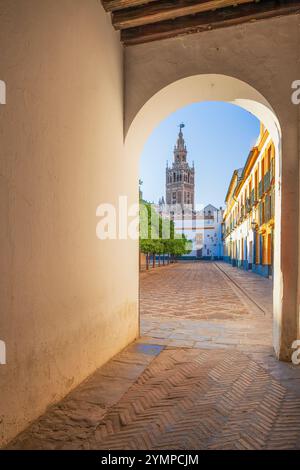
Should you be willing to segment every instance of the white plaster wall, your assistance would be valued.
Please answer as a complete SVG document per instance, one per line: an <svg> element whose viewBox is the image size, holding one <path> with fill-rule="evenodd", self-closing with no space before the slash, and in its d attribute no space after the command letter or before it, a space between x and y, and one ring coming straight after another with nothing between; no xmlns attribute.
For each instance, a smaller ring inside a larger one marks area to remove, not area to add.
<svg viewBox="0 0 300 470"><path fill-rule="evenodd" d="M191 252L184 256L189 257L197 256L197 251L202 248L203 256L223 256L222 227L222 220L223 222L222 213L218 210L214 212L214 206L210 205L204 209L211 208L214 219L204 219L202 214L199 211L196 219L189 218L181 219L174 219L175 229L178 234L185 234L186 238L193 243ZM202 239L203 241L201 245L196 241L196 235L202 234ZM199 203L197 207L202 206Z"/></svg>
<svg viewBox="0 0 300 470"><path fill-rule="evenodd" d="M299 209L299 110L291 101L291 83L300 76L299 44L300 40L300 15L291 16L260 21L233 27L180 37L127 48L125 57L126 61L125 125L128 132L127 139L127 151L137 156L144 141L155 126L170 113L182 106L196 101L207 100L226 100L242 106L262 120L272 135L277 155L283 155L277 161L276 174L278 175L275 206L276 220L279 227L275 234L274 329L274 344L277 356L285 361L290 359L292 343L297 336L298 306L299 237L298 233ZM236 78L236 83L232 80L217 80L215 75ZM243 89L241 83L251 85L252 91ZM201 77L197 85L192 83L193 77ZM205 79L211 74L210 83Z"/></svg>
<svg viewBox="0 0 300 470"><path fill-rule="evenodd" d="M138 289L138 257L136 243L128 241L99 241L96 237L96 207L102 202L116 202L119 194L128 194L130 203L137 195L138 172L128 168L123 152L123 54L117 34L112 31L110 20L97 0L0 0L0 78L7 83L7 104L0 107L0 201L1 213L0 236L0 339L5 341L7 350L7 365L0 365L0 445L5 443L45 409L47 405L56 401L138 335L137 293Z"/></svg>

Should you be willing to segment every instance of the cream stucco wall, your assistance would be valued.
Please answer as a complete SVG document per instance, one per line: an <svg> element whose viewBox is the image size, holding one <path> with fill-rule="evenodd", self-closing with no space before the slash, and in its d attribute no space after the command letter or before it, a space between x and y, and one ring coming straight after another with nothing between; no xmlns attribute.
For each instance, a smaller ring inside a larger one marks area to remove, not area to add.
<svg viewBox="0 0 300 470"><path fill-rule="evenodd" d="M128 185L135 196L136 176L133 171L126 178L127 164L123 154L123 54L118 35L112 31L110 20L97 0L0 0L0 78L7 84L7 104L0 107L0 201L1 213L0 236L0 339L5 341L7 350L7 365L0 365L0 441L2 445L42 412L47 405L56 401L138 335L137 289L138 257L135 242L99 241L96 237L96 207L102 202L116 202L119 194L127 194Z"/></svg>
<svg viewBox="0 0 300 470"><path fill-rule="evenodd" d="M118 38L98 0L0 0L0 78L7 84L7 105L0 105L0 257L0 339L5 341L7 349L7 365L0 365L0 446L27 424L133 339L138 335L138 242L125 240L100 242L96 237L96 208L102 202L117 203L119 195L128 195L130 203L138 200L138 160L141 148L154 125L172 110L202 96L218 97L234 101L240 96L242 105L260 115L268 110L268 116L278 117L282 133L281 197L282 226L290 229L282 232L279 274L282 278L283 291L277 292L283 306L278 315L278 355L285 360L289 357L289 345L295 334L297 302L298 250L299 109L290 102L291 82L299 77L299 16L283 18L128 48L126 52L125 73L123 78L123 54ZM189 94L187 86L170 85L183 78L218 73L213 79L205 80L205 91L199 93L199 83L194 82ZM123 149L123 89L125 77L125 129L130 131ZM238 78L235 94L231 81L224 81L223 76ZM156 95L168 85L172 87L166 94ZM146 103L145 114L139 112Z"/></svg>
<svg viewBox="0 0 300 470"><path fill-rule="evenodd" d="M290 360L292 342L298 337L299 325L298 274L299 270L299 145L300 138L299 107L291 103L292 82L300 77L300 14L245 24L224 29L195 34L129 47L125 51L126 76L125 103L125 124L128 152L137 159L143 143L139 140L145 140L156 125L170 113L183 106L195 101L208 100L226 100L241 105L262 120L272 135L278 156L276 166L277 179L275 208L276 226L275 230L274 333L274 348L279 359Z"/></svg>

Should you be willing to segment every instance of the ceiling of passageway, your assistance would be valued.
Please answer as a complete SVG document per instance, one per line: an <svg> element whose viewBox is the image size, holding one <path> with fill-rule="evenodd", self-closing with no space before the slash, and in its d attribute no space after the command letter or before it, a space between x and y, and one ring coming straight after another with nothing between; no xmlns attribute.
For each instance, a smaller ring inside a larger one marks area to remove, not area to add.
<svg viewBox="0 0 300 470"><path fill-rule="evenodd" d="M177 0L102 0L103 8L112 14L112 23L115 29L121 31L121 42L127 46L153 41L196 32L200 32L233 25L290 14L300 13L300 0L294 0Z"/></svg>

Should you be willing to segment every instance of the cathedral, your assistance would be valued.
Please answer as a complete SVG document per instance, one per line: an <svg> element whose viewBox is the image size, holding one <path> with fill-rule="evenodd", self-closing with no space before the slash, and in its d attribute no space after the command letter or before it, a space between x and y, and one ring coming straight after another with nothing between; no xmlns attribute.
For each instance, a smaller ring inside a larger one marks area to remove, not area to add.
<svg viewBox="0 0 300 470"><path fill-rule="evenodd" d="M222 228L223 214L222 208L218 209L210 204L205 206L195 205L195 173L194 162L191 167L187 160L187 150L183 134L184 124L180 124L178 138L173 153L174 154L172 166L167 165L166 172L166 199L161 198L157 207L157 211L164 217L171 217L174 221L176 234L184 234L193 244L192 252L187 256L188 258L207 259L220 259L223 255Z"/></svg>
<svg viewBox="0 0 300 470"><path fill-rule="evenodd" d="M185 124L180 124L180 129L177 142L174 148L174 160L170 169L167 162L166 175L166 205L179 205L182 207L185 205L190 205L193 211L194 209L195 172L194 168L194 164L192 168L187 161L187 150L183 136L182 128L183 130Z"/></svg>

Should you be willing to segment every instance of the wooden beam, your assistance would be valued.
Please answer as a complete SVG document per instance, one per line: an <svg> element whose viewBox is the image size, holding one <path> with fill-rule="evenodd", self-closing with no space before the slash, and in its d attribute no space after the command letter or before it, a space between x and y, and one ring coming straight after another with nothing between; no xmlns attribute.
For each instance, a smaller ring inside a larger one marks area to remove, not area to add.
<svg viewBox="0 0 300 470"><path fill-rule="evenodd" d="M116 11L112 16L112 22L116 30L130 28L152 23L159 22L180 17L225 7L241 4L254 2L256 0L179 0L175 1L167 0L162 0L158 2L151 3L134 8L129 8L124 10Z"/></svg>
<svg viewBox="0 0 300 470"><path fill-rule="evenodd" d="M107 12L112 12L118 10L127 9L125 8L135 7L153 2L158 2L161 0L101 0L104 8Z"/></svg>
<svg viewBox="0 0 300 470"><path fill-rule="evenodd" d="M175 19L133 28L126 29L121 32L121 41L126 45L132 45L174 37L180 35L198 32L202 32L214 29L227 27L253 21L286 15L300 13L300 0L264 0L259 3L254 3L220 9L213 12L200 13L192 16L188 16Z"/></svg>

